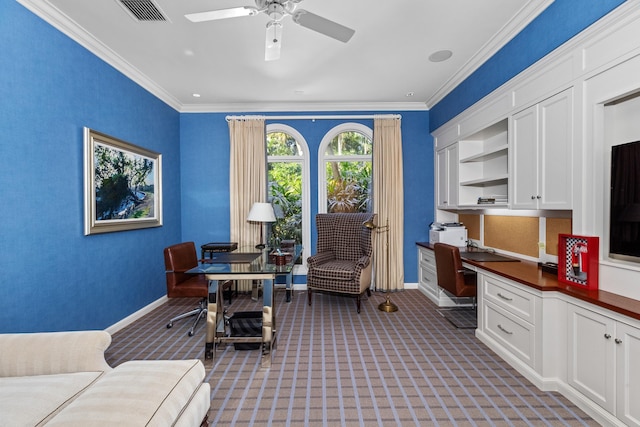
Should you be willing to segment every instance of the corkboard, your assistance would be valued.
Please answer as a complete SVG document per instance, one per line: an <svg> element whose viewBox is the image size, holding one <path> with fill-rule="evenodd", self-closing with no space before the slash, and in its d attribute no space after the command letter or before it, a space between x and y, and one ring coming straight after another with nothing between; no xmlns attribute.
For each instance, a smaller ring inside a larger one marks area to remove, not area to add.
<svg viewBox="0 0 640 427"><path fill-rule="evenodd" d="M480 214L459 214L459 222L464 224L468 231L468 239L480 240Z"/></svg>
<svg viewBox="0 0 640 427"><path fill-rule="evenodd" d="M545 254L558 256L558 234L571 234L572 230L572 222L570 218L546 218L546 234L545 241L546 239Z"/></svg>
<svg viewBox="0 0 640 427"><path fill-rule="evenodd" d="M539 218L533 217L497 216L486 215L484 218L484 245L490 247L538 258L539 254L538 244L539 238Z"/></svg>

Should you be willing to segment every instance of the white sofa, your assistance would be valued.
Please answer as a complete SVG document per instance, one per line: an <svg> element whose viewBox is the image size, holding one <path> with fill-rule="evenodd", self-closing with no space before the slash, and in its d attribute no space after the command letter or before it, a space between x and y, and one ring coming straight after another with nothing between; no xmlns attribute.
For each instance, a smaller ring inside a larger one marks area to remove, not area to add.
<svg viewBox="0 0 640 427"><path fill-rule="evenodd" d="M22 334L0 334L0 427L45 426L136 426L186 426L193 427L207 425L207 415L210 404L210 385L204 382L205 370L200 360L153 361L128 361L112 369L106 362L104 354L111 342L111 336L105 331L81 331Z"/></svg>

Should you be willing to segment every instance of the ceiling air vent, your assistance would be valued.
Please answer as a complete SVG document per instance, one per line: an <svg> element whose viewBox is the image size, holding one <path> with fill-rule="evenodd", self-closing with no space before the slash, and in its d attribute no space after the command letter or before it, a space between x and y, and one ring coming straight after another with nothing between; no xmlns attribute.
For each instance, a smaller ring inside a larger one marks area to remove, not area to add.
<svg viewBox="0 0 640 427"><path fill-rule="evenodd" d="M133 17L139 21L168 21L156 4L151 0L118 0L121 4Z"/></svg>

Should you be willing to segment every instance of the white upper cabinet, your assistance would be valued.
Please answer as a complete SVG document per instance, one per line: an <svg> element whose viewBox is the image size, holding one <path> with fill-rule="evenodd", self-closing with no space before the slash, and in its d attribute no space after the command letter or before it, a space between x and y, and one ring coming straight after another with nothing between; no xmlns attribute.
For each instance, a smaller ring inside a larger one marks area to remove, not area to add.
<svg viewBox="0 0 640 427"><path fill-rule="evenodd" d="M438 209L453 209L457 207L458 199L458 144L454 143L436 152L435 178L436 182L436 201Z"/></svg>
<svg viewBox="0 0 640 427"><path fill-rule="evenodd" d="M573 135L573 104L572 89L568 89L514 115L511 122L512 136L512 144L509 151L511 169L509 202L512 209L547 209L570 210L572 206L572 157Z"/></svg>

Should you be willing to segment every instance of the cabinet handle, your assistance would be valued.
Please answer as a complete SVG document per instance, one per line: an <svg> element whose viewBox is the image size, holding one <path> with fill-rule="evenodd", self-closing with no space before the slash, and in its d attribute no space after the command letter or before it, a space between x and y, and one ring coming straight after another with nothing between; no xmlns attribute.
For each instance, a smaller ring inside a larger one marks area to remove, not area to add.
<svg viewBox="0 0 640 427"><path fill-rule="evenodd" d="M499 297L503 299L504 300L509 301L513 301L513 299L505 296L498 292L497 295Z"/></svg>
<svg viewBox="0 0 640 427"><path fill-rule="evenodd" d="M537 194L536 199L541 199L541 197L542 196L538 195Z"/></svg>
<svg viewBox="0 0 640 427"><path fill-rule="evenodd" d="M509 331L504 328L499 324L496 326L503 332L509 335L511 335L514 333L510 331Z"/></svg>
<svg viewBox="0 0 640 427"><path fill-rule="evenodd" d="M614 340L616 344L621 344L622 342L622 340L618 338L617 338Z"/></svg>
<svg viewBox="0 0 640 427"><path fill-rule="evenodd" d="M611 335L607 333L605 333L604 336L605 339L610 339L611 337Z"/></svg>
<svg viewBox="0 0 640 427"><path fill-rule="evenodd" d="M536 196L532 195L531 198L531 200L535 200L536 198Z"/></svg>

